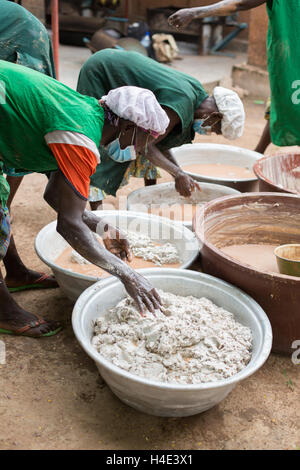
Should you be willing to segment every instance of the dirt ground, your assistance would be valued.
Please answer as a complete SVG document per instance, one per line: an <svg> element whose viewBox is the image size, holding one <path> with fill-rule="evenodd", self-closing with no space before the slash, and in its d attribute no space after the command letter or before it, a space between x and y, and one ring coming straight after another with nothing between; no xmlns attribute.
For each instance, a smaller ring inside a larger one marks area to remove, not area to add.
<svg viewBox="0 0 300 470"><path fill-rule="evenodd" d="M187 449L300 449L300 411L299 402L300 366L293 365L291 358L272 355L264 366L253 376L238 385L222 403L203 414L183 419L151 417L138 412L121 403L111 392L99 375L94 364L79 346L74 336L71 325L72 303L58 289L50 291L40 291L14 294L17 301L25 308L37 314L63 321L65 329L55 337L40 340L0 335L6 346L6 364L0 365L0 449ZM40 175L25 177L13 207L13 230L22 259L30 267L44 271L45 267L34 252L34 239L39 230L55 218L55 214L42 199L46 178ZM264 107L247 101L247 125L245 135L233 144L254 149L264 125ZM120 191L123 195L142 185L141 181L133 179L128 187ZM224 142L223 138L201 139L207 141Z"/></svg>

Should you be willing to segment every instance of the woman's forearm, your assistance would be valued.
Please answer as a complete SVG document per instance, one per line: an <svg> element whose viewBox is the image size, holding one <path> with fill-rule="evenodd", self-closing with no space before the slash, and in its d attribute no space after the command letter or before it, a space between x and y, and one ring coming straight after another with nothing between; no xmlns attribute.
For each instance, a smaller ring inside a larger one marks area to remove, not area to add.
<svg viewBox="0 0 300 470"><path fill-rule="evenodd" d="M254 8L266 2L266 0L224 0L214 4L202 7L191 8L191 12L193 12L194 18L202 18L208 16L225 16L230 15L242 10L246 10Z"/></svg>
<svg viewBox="0 0 300 470"><path fill-rule="evenodd" d="M162 152L154 145L150 145L147 152L145 156L152 164L161 168L166 171L175 178L178 174L178 173L182 171L178 164L174 158L169 151Z"/></svg>
<svg viewBox="0 0 300 470"><path fill-rule="evenodd" d="M98 217L91 211L86 210L83 212L82 219L84 222L92 232L96 233L102 237L109 228L113 229L113 227L103 218ZM56 177L55 173L52 173L50 177L49 181L45 190L44 197L45 200L58 214L59 210L59 199L57 191L53 190L53 186L56 186L52 182Z"/></svg>
<svg viewBox="0 0 300 470"><path fill-rule="evenodd" d="M237 12L251 9L266 3L267 0L223 0L210 5L199 7L182 9L173 14L169 19L170 24L176 27L181 27L188 24L194 19L203 18L211 16L224 16L231 15Z"/></svg>
<svg viewBox="0 0 300 470"><path fill-rule="evenodd" d="M74 221L67 217L63 217L59 215L58 217L57 230L60 235L82 256L94 265L98 266L113 275L124 281L131 273L131 268L117 257L101 246L97 238L89 229L84 222Z"/></svg>

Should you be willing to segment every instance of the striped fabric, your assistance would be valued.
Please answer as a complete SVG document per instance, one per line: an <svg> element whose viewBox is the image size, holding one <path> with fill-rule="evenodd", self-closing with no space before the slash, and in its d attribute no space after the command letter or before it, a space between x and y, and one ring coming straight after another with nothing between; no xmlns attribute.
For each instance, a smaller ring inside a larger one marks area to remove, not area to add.
<svg viewBox="0 0 300 470"><path fill-rule="evenodd" d="M9 245L10 239L10 221L9 212L7 208L0 207L0 259L3 259L5 256Z"/></svg>

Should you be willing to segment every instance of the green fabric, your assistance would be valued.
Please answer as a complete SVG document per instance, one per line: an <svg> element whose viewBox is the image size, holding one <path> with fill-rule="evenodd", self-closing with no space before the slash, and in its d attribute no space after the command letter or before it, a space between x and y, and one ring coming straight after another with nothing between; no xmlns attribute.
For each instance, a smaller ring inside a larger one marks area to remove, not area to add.
<svg viewBox="0 0 300 470"><path fill-rule="evenodd" d="M120 163L116 162L109 157L108 153L102 145L99 149L101 157L101 163L97 166L96 171L92 176L90 180L91 185L96 187L102 190L107 194L115 196L117 191L122 183L124 175L127 169L131 162Z"/></svg>
<svg viewBox="0 0 300 470"><path fill-rule="evenodd" d="M3 164L0 160L0 209L6 207L7 202L10 190L9 185L6 180L6 179L3 175Z"/></svg>
<svg viewBox="0 0 300 470"><path fill-rule="evenodd" d="M50 76L56 78L52 47L52 43L45 27L38 19L27 10L16 3L5 0L0 0L0 60L4 60L26 66L40 72ZM4 172L10 176L23 176L31 172L16 173L14 169L4 167Z"/></svg>
<svg viewBox="0 0 300 470"><path fill-rule="evenodd" d="M174 110L180 118L181 122L169 135L158 144L158 148L163 151L175 147L192 142L195 136L192 126L195 111L208 96L199 81L188 75L161 64L136 52L105 49L91 56L85 63L80 72L77 89L80 93L100 99L112 89L127 85L149 89L154 93L159 103ZM101 163L92 179L92 184L102 189L109 194L114 195L122 181L130 162L120 164L116 162L111 163L105 154L104 159L101 152Z"/></svg>
<svg viewBox="0 0 300 470"><path fill-rule="evenodd" d="M52 78L28 68L0 60L0 97L3 103L0 107L0 158L8 168L14 168L18 171L29 171L44 172L57 170L58 167L54 156L44 140L45 134L57 130L71 131L80 133L88 137L99 147L104 120L104 113L102 109L94 98L83 96Z"/></svg>
<svg viewBox="0 0 300 470"><path fill-rule="evenodd" d="M52 45L46 29L40 21L26 9L15 3L4 0L0 0L0 59L26 66L43 73L56 78L52 49Z"/></svg>
<svg viewBox="0 0 300 470"><path fill-rule="evenodd" d="M268 0L267 7L269 18L269 25L267 45L268 55L268 62L271 90L271 111L270 120L271 138L273 143L279 146L287 146L300 145L300 77L299 73L300 59L300 44L299 40L300 34L300 0Z"/></svg>

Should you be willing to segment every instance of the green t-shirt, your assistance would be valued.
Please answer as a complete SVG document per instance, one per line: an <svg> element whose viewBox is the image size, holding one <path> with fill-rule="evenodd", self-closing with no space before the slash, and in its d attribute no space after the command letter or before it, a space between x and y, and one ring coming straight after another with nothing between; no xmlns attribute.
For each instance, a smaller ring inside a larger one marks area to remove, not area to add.
<svg viewBox="0 0 300 470"><path fill-rule="evenodd" d="M0 159L10 168L39 172L53 171L59 169L56 161L44 138L45 134L56 130L77 132L87 136L99 147L104 121L104 113L96 99L82 95L50 77L25 67L0 60Z"/></svg>
<svg viewBox="0 0 300 470"><path fill-rule="evenodd" d="M268 54L268 63L271 91L271 106L270 121L271 139L273 143L279 146L289 146L300 145L300 78L299 74L300 54L299 35L300 37L300 23L299 19L300 11L300 0L267 0L267 9L269 17L269 25L267 46Z"/></svg>

